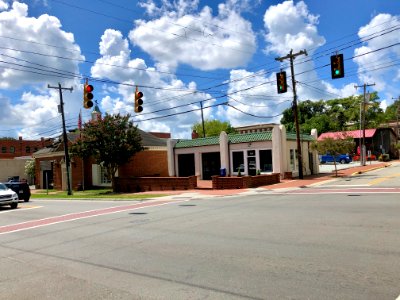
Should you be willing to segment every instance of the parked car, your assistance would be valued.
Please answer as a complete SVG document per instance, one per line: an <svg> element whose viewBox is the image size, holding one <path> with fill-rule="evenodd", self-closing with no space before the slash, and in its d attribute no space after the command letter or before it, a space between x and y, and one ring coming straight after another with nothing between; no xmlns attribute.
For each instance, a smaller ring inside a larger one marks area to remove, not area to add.
<svg viewBox="0 0 400 300"><path fill-rule="evenodd" d="M340 163L343 164L352 162L352 159L350 155L346 154L335 155L335 161ZM320 163L323 164L329 162L334 162L334 156L330 154L320 155Z"/></svg>
<svg viewBox="0 0 400 300"><path fill-rule="evenodd" d="M31 192L30 193L30 188L27 182L20 182L10 181L3 184L5 185L16 193L17 193L19 200L24 200L22 201L27 202L30 200Z"/></svg>
<svg viewBox="0 0 400 300"><path fill-rule="evenodd" d="M9 188L4 184L0 183L0 206L9 205L10 205L11 208L14 209L18 207L18 203L19 201L17 193L12 190Z"/></svg>

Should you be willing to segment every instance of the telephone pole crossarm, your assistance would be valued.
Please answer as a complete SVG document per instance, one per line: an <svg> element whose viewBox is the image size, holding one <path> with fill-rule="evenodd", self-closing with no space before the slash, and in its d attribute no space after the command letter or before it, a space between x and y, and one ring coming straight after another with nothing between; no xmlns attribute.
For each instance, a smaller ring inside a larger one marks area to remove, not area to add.
<svg viewBox="0 0 400 300"><path fill-rule="evenodd" d="M302 55L308 55L306 50L302 50L294 54L293 53L293 49L291 49L290 53L283 57L279 57L274 60L276 60L282 62L284 61L282 60L290 59L290 64L292 81L293 97L293 112L296 131L297 151L298 161L299 175L299 179L303 179L303 171L302 152L301 148L300 129L298 117L297 97L296 88L296 83L295 78L293 61L297 56Z"/></svg>

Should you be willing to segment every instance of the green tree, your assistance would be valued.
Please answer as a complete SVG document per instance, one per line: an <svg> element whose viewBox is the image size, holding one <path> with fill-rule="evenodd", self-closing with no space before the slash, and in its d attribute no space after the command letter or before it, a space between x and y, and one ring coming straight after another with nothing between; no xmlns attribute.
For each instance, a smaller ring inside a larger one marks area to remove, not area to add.
<svg viewBox="0 0 400 300"><path fill-rule="evenodd" d="M204 136L208 137L213 136L219 136L219 134L224 130L227 134L236 132L229 122L224 122L217 120L206 120L205 119L204 124L206 135ZM192 126L192 130L194 130L198 133L200 137L203 137L203 126L201 122L197 123L196 123Z"/></svg>
<svg viewBox="0 0 400 300"><path fill-rule="evenodd" d="M327 138L320 141L315 141L311 146L312 150L317 150L319 154L323 154L328 153L334 156L334 157L340 154L353 152L355 145L353 138L344 136L344 138L343 139L339 139ZM337 169L336 159L334 159L335 173L336 178L338 176Z"/></svg>
<svg viewBox="0 0 400 300"><path fill-rule="evenodd" d="M24 167L25 174L31 178L32 179L34 179L35 175L35 160L31 159L33 160L27 160Z"/></svg>
<svg viewBox="0 0 400 300"><path fill-rule="evenodd" d="M136 152L143 150L140 134L136 126L134 126L132 121L129 121L130 115L122 116L120 114L114 115L106 114L104 118L96 121L87 122L83 126L81 137L70 147L71 155L76 155L84 158L91 157L100 165L105 169L107 178L111 180L113 188L115 176L118 167L128 162Z"/></svg>
<svg viewBox="0 0 400 300"><path fill-rule="evenodd" d="M300 131L303 133L310 133L311 129L316 128L319 134L331 131L341 131L358 129L360 125L360 105L363 100L363 95L342 98L327 100L311 101L309 100L300 102L298 106ZM378 102L379 98L376 92L370 94L369 105L367 106L365 119L366 123L366 128L376 128L384 121L384 114ZM284 110L281 122L286 127L289 132L295 131L292 107Z"/></svg>
<svg viewBox="0 0 400 300"><path fill-rule="evenodd" d="M395 121L398 117L400 120L400 99L398 100L397 100L386 108L385 113L385 120L386 122L391 121Z"/></svg>

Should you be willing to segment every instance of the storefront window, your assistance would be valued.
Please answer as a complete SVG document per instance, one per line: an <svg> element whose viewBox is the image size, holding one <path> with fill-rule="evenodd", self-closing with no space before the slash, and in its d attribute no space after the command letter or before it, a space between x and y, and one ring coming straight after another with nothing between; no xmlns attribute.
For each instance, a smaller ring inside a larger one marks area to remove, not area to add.
<svg viewBox="0 0 400 300"><path fill-rule="evenodd" d="M259 156L260 166L261 172L272 172L273 168L272 167L272 151L270 150L260 150L259 152Z"/></svg>
<svg viewBox="0 0 400 300"><path fill-rule="evenodd" d="M240 168L240 172L243 173L244 171L244 155L242 151L236 151L238 152L233 152L232 154L233 172L238 172Z"/></svg>

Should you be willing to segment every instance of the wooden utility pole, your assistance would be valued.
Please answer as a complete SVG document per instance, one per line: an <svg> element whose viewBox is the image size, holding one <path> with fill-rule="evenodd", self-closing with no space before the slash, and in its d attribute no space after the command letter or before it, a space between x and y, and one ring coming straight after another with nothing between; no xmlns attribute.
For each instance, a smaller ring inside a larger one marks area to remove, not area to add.
<svg viewBox="0 0 400 300"><path fill-rule="evenodd" d="M360 126L362 130L362 140L360 150L360 165L365 166L366 164L366 158L365 139L365 117L366 111L365 113L366 103L366 87L370 86L374 86L375 84L364 84L360 86L355 86L356 89L360 87L363 87L363 97L362 108L360 112Z"/></svg>
<svg viewBox="0 0 400 300"><path fill-rule="evenodd" d="M63 88L59 82L58 87L53 87L49 85L48 84L48 88L58 89L59 90L60 100L59 112L60 112L62 116L63 136L64 148L65 158L67 177L67 181L68 195L72 195L72 192L70 178L70 161L68 151L68 143L66 129L65 125L64 106L62 95L62 90L68 90L72 93L73 88Z"/></svg>
<svg viewBox="0 0 400 300"><path fill-rule="evenodd" d="M201 109L201 114L202 124L203 134L203 138L207 137L206 136L205 127L204 121L203 110L203 101L200 101Z"/></svg>
<svg viewBox="0 0 400 300"><path fill-rule="evenodd" d="M301 146L300 131L298 117L297 97L296 88L296 84L294 70L293 61L297 56L302 55L308 55L306 51L306 50L299 51L298 53L293 54L293 49L291 49L290 53L283 57L281 57L274 59L281 62L286 59L290 59L291 75L292 79L293 99L293 110L296 132L297 149L298 161L299 175L299 179L303 179L303 170L302 155Z"/></svg>

